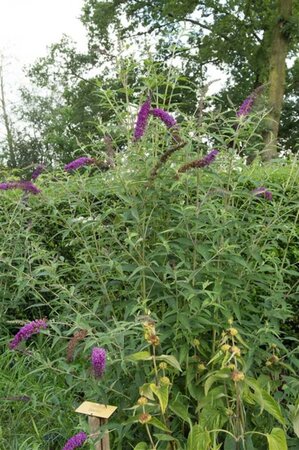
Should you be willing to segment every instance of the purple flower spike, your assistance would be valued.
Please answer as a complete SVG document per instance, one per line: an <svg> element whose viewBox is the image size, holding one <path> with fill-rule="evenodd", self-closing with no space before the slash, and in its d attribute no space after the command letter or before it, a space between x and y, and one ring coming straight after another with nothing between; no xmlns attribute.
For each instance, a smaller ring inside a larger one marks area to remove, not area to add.
<svg viewBox="0 0 299 450"><path fill-rule="evenodd" d="M2 182L4 183L0 183L0 190L6 190L15 188L16 183L14 182Z"/></svg>
<svg viewBox="0 0 299 450"><path fill-rule="evenodd" d="M23 190L27 192L29 192L33 194L37 194L41 192L41 190L36 187L31 181L22 181L18 183L18 187Z"/></svg>
<svg viewBox="0 0 299 450"><path fill-rule="evenodd" d="M37 194L41 192L31 181L19 181L17 182L11 181L3 183L0 183L0 190L16 189L20 189L26 192L29 192L33 194Z"/></svg>
<svg viewBox="0 0 299 450"><path fill-rule="evenodd" d="M83 166L91 164L95 162L96 161L92 158L86 157L81 157L69 163L64 166L65 171L69 172L77 169Z"/></svg>
<svg viewBox="0 0 299 450"><path fill-rule="evenodd" d="M27 324L21 328L15 336L13 340L10 342L9 347L12 350L16 348L21 342L26 340L30 338L33 334L35 334L39 333L41 329L46 329L47 325L46 320L42 319L38 319L34 321Z"/></svg>
<svg viewBox="0 0 299 450"><path fill-rule="evenodd" d="M149 96L146 101L142 105L138 113L137 120L135 125L134 136L134 140L137 141L144 135L148 121L149 116L151 107L151 100Z"/></svg>
<svg viewBox="0 0 299 450"><path fill-rule="evenodd" d="M214 149L206 155L201 161L202 161L202 166L200 167L204 167L210 165L215 159L219 152L218 150Z"/></svg>
<svg viewBox="0 0 299 450"><path fill-rule="evenodd" d="M153 116L158 118L163 121L165 125L169 128L170 128L176 125L176 121L173 116L172 116L167 112L162 109L158 108L155 108L150 110L150 114L154 115Z"/></svg>
<svg viewBox="0 0 299 450"><path fill-rule="evenodd" d="M32 173L31 178L31 180L34 180L38 178L45 168L45 165L41 164L39 164L34 170Z"/></svg>
<svg viewBox="0 0 299 450"><path fill-rule="evenodd" d="M79 433L70 438L66 443L62 450L72 450L76 448L81 447L88 438L87 434L83 432L79 432Z"/></svg>
<svg viewBox="0 0 299 450"><path fill-rule="evenodd" d="M194 160L182 166L178 169L178 173L183 173L193 168L202 168L210 165L215 159L219 151L215 149L214 149L208 153L204 158L198 160Z"/></svg>
<svg viewBox="0 0 299 450"><path fill-rule="evenodd" d="M100 378L103 374L105 370L106 364L106 353L105 349L97 347L94 347L92 351L91 360L94 374L96 378Z"/></svg>
<svg viewBox="0 0 299 450"><path fill-rule="evenodd" d="M271 201L272 199L272 193L264 187L261 187L254 189L251 193L256 196L265 198L267 200Z"/></svg>
<svg viewBox="0 0 299 450"><path fill-rule="evenodd" d="M259 95L263 90L264 89L264 85L260 85L262 86L257 87L243 102L236 113L237 117L246 116L251 112L253 106L255 101Z"/></svg>
<svg viewBox="0 0 299 450"><path fill-rule="evenodd" d="M246 116L249 114L253 106L254 100L250 95L249 97L244 100L236 114L238 116L236 117Z"/></svg>

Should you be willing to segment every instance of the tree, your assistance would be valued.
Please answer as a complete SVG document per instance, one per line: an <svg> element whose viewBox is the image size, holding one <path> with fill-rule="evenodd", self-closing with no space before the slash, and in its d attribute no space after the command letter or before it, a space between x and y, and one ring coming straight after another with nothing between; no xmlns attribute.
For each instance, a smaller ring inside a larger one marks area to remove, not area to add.
<svg viewBox="0 0 299 450"><path fill-rule="evenodd" d="M109 47L109 31L112 25L122 36L130 37L136 44L144 34L155 35L159 52L165 58L173 52L173 43L177 47L176 52L185 62L186 71L196 79L196 74L203 73L208 64L213 64L225 70L229 75L226 91L233 89L237 93L236 97L239 103L251 90L261 84L267 84L270 114L265 133L265 143L264 158L268 159L276 154L276 142L281 112L285 81L285 62L287 57L294 56L298 47L299 3L292 5L292 0L228 0L224 2L217 0L154 0L150 2L146 0L114 0L107 2L92 0L85 0L82 19L89 33L89 47L94 48L104 43ZM178 37L183 26L188 27L189 38L179 41ZM124 26L124 14L129 24Z"/></svg>
<svg viewBox="0 0 299 450"><path fill-rule="evenodd" d="M269 105L270 111L268 117L268 128L265 133L265 141L264 158L268 160L277 155L277 139L285 89L286 77L286 59L291 35L290 20L292 16L292 12L293 4L292 0L279 0L278 7L279 16L273 28L269 60L269 74L268 78L269 86Z"/></svg>
<svg viewBox="0 0 299 450"><path fill-rule="evenodd" d="M12 127L9 117L6 104L6 99L4 83L3 70L3 61L1 57L0 66L0 93L1 97L0 101L1 105L1 111L5 129L6 131L6 144L8 156L8 166L12 167L16 167L17 165L15 150L15 146Z"/></svg>

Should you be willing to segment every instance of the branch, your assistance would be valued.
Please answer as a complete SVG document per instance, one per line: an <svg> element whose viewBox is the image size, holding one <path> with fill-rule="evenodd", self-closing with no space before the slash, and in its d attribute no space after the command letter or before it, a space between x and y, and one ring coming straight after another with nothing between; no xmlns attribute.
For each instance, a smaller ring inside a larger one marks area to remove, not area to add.
<svg viewBox="0 0 299 450"><path fill-rule="evenodd" d="M185 18L179 21L182 21L189 22L193 24L201 27L202 28L206 29L210 31L212 31L212 28L209 26L205 24L203 24L200 22L199 22L196 20L188 18Z"/></svg>

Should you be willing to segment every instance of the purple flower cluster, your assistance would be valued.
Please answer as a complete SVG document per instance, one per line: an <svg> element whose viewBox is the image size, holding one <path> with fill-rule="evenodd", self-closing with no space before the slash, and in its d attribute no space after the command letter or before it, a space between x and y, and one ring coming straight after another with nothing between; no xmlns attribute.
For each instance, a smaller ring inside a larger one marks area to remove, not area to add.
<svg viewBox="0 0 299 450"><path fill-rule="evenodd" d="M137 141L144 135L147 126L149 115L159 118L168 128L173 128L176 124L176 119L167 112L160 108L151 108L151 100L149 96L146 101L142 105L138 113L134 133L134 140Z"/></svg>
<svg viewBox="0 0 299 450"><path fill-rule="evenodd" d="M96 161L92 158L86 157L81 157L69 163L64 166L65 171L69 172L75 170L76 170L81 167L87 165L94 163Z"/></svg>
<svg viewBox="0 0 299 450"><path fill-rule="evenodd" d="M79 432L79 433L75 435L68 440L63 448L63 450L72 450L76 448L81 447L88 438L87 434L83 432Z"/></svg>
<svg viewBox="0 0 299 450"><path fill-rule="evenodd" d="M183 173L190 169L195 168L202 168L207 166L211 164L215 159L219 151L215 149L214 149L208 153L204 158L198 160L194 160L180 167L178 170L179 173Z"/></svg>
<svg viewBox="0 0 299 450"><path fill-rule="evenodd" d="M97 347L94 347L92 351L91 360L94 374L96 378L100 378L103 374L105 370L106 364L106 353L105 349Z"/></svg>
<svg viewBox="0 0 299 450"><path fill-rule="evenodd" d="M137 120L135 125L134 136L134 140L137 141L143 136L146 129L151 107L151 100L149 96L147 99L142 105L139 111L137 116Z"/></svg>
<svg viewBox="0 0 299 450"><path fill-rule="evenodd" d="M0 183L0 190L16 189L20 189L26 192L29 192L33 194L37 194L41 192L31 181L7 181L9 182Z"/></svg>
<svg viewBox="0 0 299 450"><path fill-rule="evenodd" d="M266 198L264 199L271 201L272 199L272 193L264 187L260 187L251 191L251 192L254 196Z"/></svg>
<svg viewBox="0 0 299 450"><path fill-rule="evenodd" d="M38 178L45 168L45 165L41 164L39 164L34 170L32 173L31 178L31 180L36 180Z"/></svg>
<svg viewBox="0 0 299 450"><path fill-rule="evenodd" d="M177 122L176 121L174 117L172 116L167 112L162 109L158 108L154 108L150 110L150 114L158 118L162 121L163 121L165 125L169 128L170 128L176 125Z"/></svg>
<svg viewBox="0 0 299 450"><path fill-rule="evenodd" d="M210 165L215 159L219 152L218 150L214 149L213 148L201 161L201 166L199 167L204 167Z"/></svg>
<svg viewBox="0 0 299 450"><path fill-rule="evenodd" d="M16 348L21 342L26 340L30 338L33 334L35 334L39 333L41 329L45 329L47 328L47 324L45 320L43 319L38 319L34 321L27 324L21 328L15 336L14 339L10 342L9 347L12 350Z"/></svg>
<svg viewBox="0 0 299 450"><path fill-rule="evenodd" d="M256 99L261 92L264 88L264 85L262 85L255 89L243 102L236 113L237 117L246 116L251 112L253 106Z"/></svg>
<svg viewBox="0 0 299 450"><path fill-rule="evenodd" d="M249 96L243 102L236 113L237 117L246 116L249 114L253 106L254 101L253 97Z"/></svg>

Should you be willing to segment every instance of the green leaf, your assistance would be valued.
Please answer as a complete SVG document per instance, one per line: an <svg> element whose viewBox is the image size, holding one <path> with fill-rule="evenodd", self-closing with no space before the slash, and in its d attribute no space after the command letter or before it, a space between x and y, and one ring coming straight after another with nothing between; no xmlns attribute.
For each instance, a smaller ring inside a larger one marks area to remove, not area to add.
<svg viewBox="0 0 299 450"><path fill-rule="evenodd" d="M154 396L150 387L150 383L147 383L143 385L139 388L139 391L140 395L145 397L149 399L154 401L155 400Z"/></svg>
<svg viewBox="0 0 299 450"><path fill-rule="evenodd" d="M155 417L152 417L148 423L152 425L157 428L161 429L161 430L166 432L170 432L170 431L165 424L163 424L160 420Z"/></svg>
<svg viewBox="0 0 299 450"><path fill-rule="evenodd" d="M147 443L145 442L141 442L137 444L134 448L134 450L148 450L149 448Z"/></svg>
<svg viewBox="0 0 299 450"><path fill-rule="evenodd" d="M284 426L285 424L285 420L280 409L279 405L269 393L260 387L256 380L249 378L245 378L245 382L248 386L254 390L254 398L256 402L261 408L261 414L265 410Z"/></svg>
<svg viewBox="0 0 299 450"><path fill-rule="evenodd" d="M176 439L174 439L171 435L167 434L162 434L156 433L158 434L154 434L154 435L158 440L162 441L166 441L170 442L172 441L176 441Z"/></svg>
<svg viewBox="0 0 299 450"><path fill-rule="evenodd" d="M165 385L157 386L153 383L151 383L150 386L151 389L154 394L158 397L162 413L164 414L166 410L168 403L168 385Z"/></svg>
<svg viewBox="0 0 299 450"><path fill-rule="evenodd" d="M207 431L203 431L203 429L198 425L194 425L191 430L188 437L187 446L187 450L208 450L210 445L211 440L210 439L209 432Z"/></svg>
<svg viewBox="0 0 299 450"><path fill-rule="evenodd" d="M182 370L179 363L176 358L172 355L161 355L155 358L157 359L157 360L166 362L167 363L176 369L180 371Z"/></svg>
<svg viewBox="0 0 299 450"><path fill-rule="evenodd" d="M278 428L273 428L273 429L270 434L266 434L269 446L269 450L288 450L285 432L282 429Z"/></svg>
<svg viewBox="0 0 299 450"><path fill-rule="evenodd" d="M298 438L299 436L299 410L293 419L292 418L292 423L294 431L294 432Z"/></svg>
<svg viewBox="0 0 299 450"><path fill-rule="evenodd" d="M151 360L152 358L151 354L147 351L141 351L128 356L127 357L126 359L129 361L142 361Z"/></svg>
<svg viewBox="0 0 299 450"><path fill-rule="evenodd" d="M188 405L184 404L182 400L179 398L177 398L169 404L169 407L172 412L186 422L190 423L190 419L188 411ZM182 397L182 396L183 395L179 396Z"/></svg>
<svg viewBox="0 0 299 450"><path fill-rule="evenodd" d="M216 372L209 376L206 381L204 387L205 396L207 396L208 393L211 387L216 381L228 379L230 376L230 372L228 369L224 369Z"/></svg>

